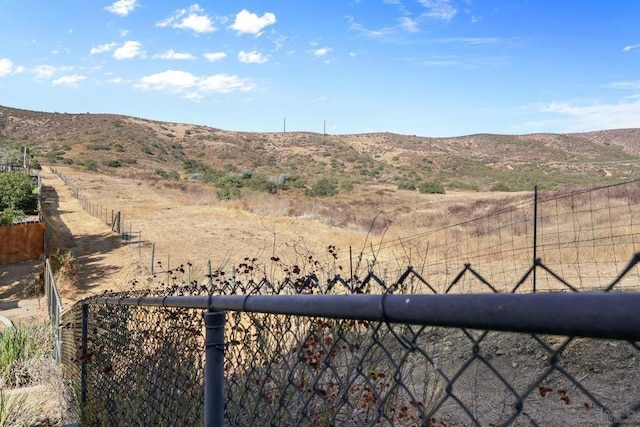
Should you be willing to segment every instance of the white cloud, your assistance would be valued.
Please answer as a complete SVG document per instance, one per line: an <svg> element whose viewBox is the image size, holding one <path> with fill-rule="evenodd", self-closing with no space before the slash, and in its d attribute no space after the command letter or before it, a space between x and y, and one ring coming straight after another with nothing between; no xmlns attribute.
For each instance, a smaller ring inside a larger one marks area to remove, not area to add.
<svg viewBox="0 0 640 427"><path fill-rule="evenodd" d="M606 85L605 86L605 87L610 88L627 90L636 91L640 92L640 81L624 81L620 82L616 82Z"/></svg>
<svg viewBox="0 0 640 427"><path fill-rule="evenodd" d="M141 89L163 91L179 94L188 99L196 99L201 98L208 93L230 93L236 91L247 92L253 90L256 86L248 79L244 79L236 76L221 74L200 77L184 71L173 70L169 70L164 72L143 77L136 86Z"/></svg>
<svg viewBox="0 0 640 427"><path fill-rule="evenodd" d="M90 48L90 53L91 55L103 53L113 50L117 45L117 43L113 42L109 43L103 44Z"/></svg>
<svg viewBox="0 0 640 427"><path fill-rule="evenodd" d="M640 44L636 44L634 45L629 45L624 47L623 50L624 52L628 52L632 50L640 48Z"/></svg>
<svg viewBox="0 0 640 427"><path fill-rule="evenodd" d="M332 51L332 48L328 47L324 47L322 48L316 49L312 51L313 55L320 57L327 55L328 53Z"/></svg>
<svg viewBox="0 0 640 427"><path fill-rule="evenodd" d="M346 17L349 21L349 28L354 31L357 31L364 35L368 37L376 38L380 38L387 37L392 35L397 31L393 28L389 27L385 27L378 30L374 30L368 29L361 24L355 21L354 17Z"/></svg>
<svg viewBox="0 0 640 427"><path fill-rule="evenodd" d="M519 131L531 129L535 131L541 127L553 127L562 133L624 128L637 128L640 123L640 99L632 97L611 103L598 102L586 104L575 101L548 103L526 108L526 110L555 115L555 118L528 123L519 127Z"/></svg>
<svg viewBox="0 0 640 427"><path fill-rule="evenodd" d="M216 31L210 17L204 13L204 9L197 4L195 4L186 9L177 10L174 14L162 21L156 23L156 26L161 27L169 27L181 29L188 29L198 33L206 33Z"/></svg>
<svg viewBox="0 0 640 427"><path fill-rule="evenodd" d="M434 19L449 21L454 18L458 11L451 3L450 0L417 0L426 10L422 15L422 16Z"/></svg>
<svg viewBox="0 0 640 427"><path fill-rule="evenodd" d="M118 0L109 6L105 7L105 10L118 15L122 16L126 16L132 12L138 5L136 0Z"/></svg>
<svg viewBox="0 0 640 427"><path fill-rule="evenodd" d="M264 28L268 26L276 23L276 18L275 14L268 12L264 13L260 18L256 13L252 13L245 9L243 9L236 15L234 23L229 27L236 31L239 35L246 34L250 34L260 36Z"/></svg>
<svg viewBox="0 0 640 427"><path fill-rule="evenodd" d="M63 47L61 48L54 49L50 52L54 55L57 55L63 53L63 52L70 55L71 51L69 48Z"/></svg>
<svg viewBox="0 0 640 427"><path fill-rule="evenodd" d="M418 32L418 23L414 20L408 17L400 17L399 20L400 27L410 32Z"/></svg>
<svg viewBox="0 0 640 427"><path fill-rule="evenodd" d="M238 61L245 63L264 63L268 61L268 57L263 56L262 54L256 51L249 52L241 51L238 54Z"/></svg>
<svg viewBox="0 0 640 427"><path fill-rule="evenodd" d="M210 62L215 62L223 59L227 56L226 53L222 52L216 52L214 53L205 53L203 56Z"/></svg>
<svg viewBox="0 0 640 427"><path fill-rule="evenodd" d="M123 45L116 49L113 54L113 58L120 60L133 58L138 57L143 57L144 53L141 43L136 41L126 41Z"/></svg>
<svg viewBox="0 0 640 427"><path fill-rule="evenodd" d="M75 74L77 75L73 75L63 76L51 82L54 86L58 86L63 85L73 87L77 87L79 82L86 79L86 76Z"/></svg>
<svg viewBox="0 0 640 427"><path fill-rule="evenodd" d="M120 37L126 37L127 34L128 36L129 31L130 30L122 29L119 33Z"/></svg>
<svg viewBox="0 0 640 427"><path fill-rule="evenodd" d="M0 61L0 77L3 77L13 73L14 70L12 61L6 58L1 58Z"/></svg>
<svg viewBox="0 0 640 427"><path fill-rule="evenodd" d="M167 90L177 90L196 86L199 78L190 73L176 70L169 70L164 72L143 77L138 86L144 89Z"/></svg>
<svg viewBox="0 0 640 427"><path fill-rule="evenodd" d="M153 59L157 59L178 60L192 60L196 58L191 54L190 53L176 52L172 49L171 49L166 52L161 54L157 54L153 56Z"/></svg>
<svg viewBox="0 0 640 427"><path fill-rule="evenodd" d="M49 65L39 65L30 70L35 76L37 80L44 79L49 79L53 77L57 73L69 71L74 68L69 66L63 67L56 67Z"/></svg>
<svg viewBox="0 0 640 427"><path fill-rule="evenodd" d="M235 91L247 92L254 89L255 85L246 79L242 79L236 76L232 76L223 74L218 74L202 78L199 83L199 88L206 92L229 93Z"/></svg>

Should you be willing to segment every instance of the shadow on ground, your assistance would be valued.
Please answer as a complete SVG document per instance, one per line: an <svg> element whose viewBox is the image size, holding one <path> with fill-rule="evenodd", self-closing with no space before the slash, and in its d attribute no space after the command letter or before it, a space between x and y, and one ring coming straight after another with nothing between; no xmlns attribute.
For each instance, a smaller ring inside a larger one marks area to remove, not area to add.
<svg viewBox="0 0 640 427"><path fill-rule="evenodd" d="M119 270L121 266L113 265L104 262L107 254L123 246L122 237L111 231L108 225L102 224L99 234L80 234L74 235L62 218L68 211L60 210L59 196L54 186L42 185L42 212L48 227L46 240L49 255L53 257L59 250L63 253L68 251L72 254L76 264L76 275L73 286L75 290L82 292L89 291L99 285L100 281L108 277ZM100 220L87 216L87 222Z"/></svg>

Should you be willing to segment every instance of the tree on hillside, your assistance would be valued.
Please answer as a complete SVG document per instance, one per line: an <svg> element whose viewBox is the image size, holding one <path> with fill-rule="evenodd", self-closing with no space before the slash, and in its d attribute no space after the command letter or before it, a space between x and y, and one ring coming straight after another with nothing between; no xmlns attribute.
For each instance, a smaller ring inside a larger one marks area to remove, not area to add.
<svg viewBox="0 0 640 427"><path fill-rule="evenodd" d="M0 165L7 166L23 166L23 152L17 148L11 147L0 147Z"/></svg>

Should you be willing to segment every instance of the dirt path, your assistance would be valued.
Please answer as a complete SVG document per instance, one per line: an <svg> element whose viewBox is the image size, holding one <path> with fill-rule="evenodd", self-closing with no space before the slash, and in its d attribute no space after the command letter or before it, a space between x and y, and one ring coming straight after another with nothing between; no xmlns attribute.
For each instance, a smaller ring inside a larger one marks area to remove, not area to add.
<svg viewBox="0 0 640 427"><path fill-rule="evenodd" d="M138 258L131 255L134 250L124 245L120 236L110 230L106 224L83 210L81 204L72 194L70 189L46 167L41 173L42 181L42 208L48 229L46 246L50 254L55 254L58 250L63 253L70 252L75 260L76 272L74 280L60 280L57 284L66 307L84 297L110 289L114 290L128 287L126 277L133 271L139 271ZM14 322L25 320L42 320L46 319L45 298L35 298L35 277L43 271L43 261L38 260L0 266L0 315Z"/></svg>
<svg viewBox="0 0 640 427"><path fill-rule="evenodd" d="M70 252L75 260L76 271L74 283L59 283L59 287L64 299L74 301L90 295L99 293L107 289L119 289L127 285L120 275L138 264L136 257L132 257L132 249L125 245L121 237L111 230L106 223L88 214L63 181L54 175L48 167L42 171L42 205L43 213L53 232L49 243L50 253L55 253L56 249Z"/></svg>

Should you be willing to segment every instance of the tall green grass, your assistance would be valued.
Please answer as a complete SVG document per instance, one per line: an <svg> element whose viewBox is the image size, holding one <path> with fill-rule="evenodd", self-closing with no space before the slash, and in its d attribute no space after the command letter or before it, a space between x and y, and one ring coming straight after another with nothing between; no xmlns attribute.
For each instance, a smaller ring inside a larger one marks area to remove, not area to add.
<svg viewBox="0 0 640 427"><path fill-rule="evenodd" d="M33 382L35 376L32 370L33 362L51 355L52 341L50 329L47 324L27 323L19 323L13 327L5 329L0 336L0 387L5 388L28 385Z"/></svg>

